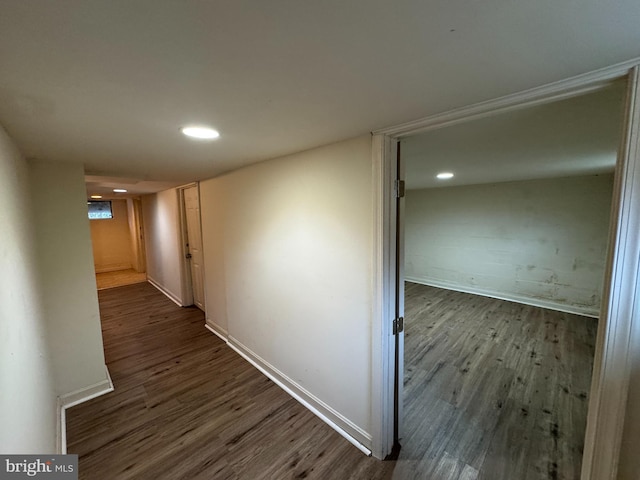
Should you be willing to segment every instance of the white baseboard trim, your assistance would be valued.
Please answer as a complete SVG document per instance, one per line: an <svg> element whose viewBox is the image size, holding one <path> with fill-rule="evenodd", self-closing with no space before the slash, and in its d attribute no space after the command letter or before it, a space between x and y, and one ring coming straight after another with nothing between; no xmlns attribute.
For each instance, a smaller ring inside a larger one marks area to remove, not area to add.
<svg viewBox="0 0 640 480"><path fill-rule="evenodd" d="M205 328L206 328L226 343L228 342L228 332L224 329L217 325L207 320L205 324Z"/></svg>
<svg viewBox="0 0 640 480"><path fill-rule="evenodd" d="M409 276L405 276L405 281L416 283L424 285L487 297L524 304L547 309L594 318L599 318L599 311L589 308L577 306L561 304L534 298L501 293L480 289L476 289L455 284L430 279L428 280Z"/></svg>
<svg viewBox="0 0 640 480"><path fill-rule="evenodd" d="M180 298L165 288L151 277L147 276L147 281L158 290L179 306L181 307L183 306Z"/></svg>
<svg viewBox="0 0 640 480"><path fill-rule="evenodd" d="M322 420L367 456L371 456L372 436L366 432L289 378L284 374L239 342L233 337L229 335L227 343L230 347L299 402Z"/></svg>
<svg viewBox="0 0 640 480"><path fill-rule="evenodd" d="M66 409L87 401L110 392L114 391L114 386L107 366L105 365L106 378L102 381L66 394L60 395L57 399L58 418L57 425L57 450L59 454L67 454L66 435Z"/></svg>

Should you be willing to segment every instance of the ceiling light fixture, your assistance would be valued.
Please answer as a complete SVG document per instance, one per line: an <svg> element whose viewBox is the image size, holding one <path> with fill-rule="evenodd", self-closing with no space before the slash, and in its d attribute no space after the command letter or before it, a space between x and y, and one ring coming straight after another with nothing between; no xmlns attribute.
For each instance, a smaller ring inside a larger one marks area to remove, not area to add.
<svg viewBox="0 0 640 480"><path fill-rule="evenodd" d="M436 178L440 180L445 180L450 179L454 177L454 174L450 172L441 172L436 175Z"/></svg>
<svg viewBox="0 0 640 480"><path fill-rule="evenodd" d="M214 129L208 127L202 126L187 126L181 128L182 133L187 136L193 138L197 139L210 140L218 138L220 136L219 132Z"/></svg>
<svg viewBox="0 0 640 480"><path fill-rule="evenodd" d="M101 199L102 197L102 195L91 195L90 198L95 199Z"/></svg>
<svg viewBox="0 0 640 480"><path fill-rule="evenodd" d="M128 191L125 189L113 189L113 192L118 193L125 193Z"/></svg>

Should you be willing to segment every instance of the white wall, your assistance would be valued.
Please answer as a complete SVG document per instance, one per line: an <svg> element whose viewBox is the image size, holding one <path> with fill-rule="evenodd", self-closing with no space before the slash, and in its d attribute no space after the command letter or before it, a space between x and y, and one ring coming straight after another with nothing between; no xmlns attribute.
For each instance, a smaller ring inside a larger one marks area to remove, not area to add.
<svg viewBox="0 0 640 480"><path fill-rule="evenodd" d="M179 304L182 304L183 294L182 289L181 250L178 193L175 188L155 194L142 196L143 219L148 280Z"/></svg>
<svg viewBox="0 0 640 480"><path fill-rule="evenodd" d="M40 276L54 369L56 390L59 395L67 395L95 385L108 385L103 346L88 216L87 211L83 166L78 164L46 162L30 162L30 175L35 217Z"/></svg>
<svg viewBox="0 0 640 480"><path fill-rule="evenodd" d="M207 322L220 332L228 331L230 343L283 380L289 386L363 443L370 446L371 349L372 194L371 138L363 137L251 166L200 184L205 263Z"/></svg>
<svg viewBox="0 0 640 480"><path fill-rule="evenodd" d="M47 340L47 331L38 278L37 252L33 224L31 193L28 176L28 166L4 130L0 127L0 264L0 450L4 454L17 453L53 453L56 449L56 393L54 385L54 373Z"/></svg>
<svg viewBox="0 0 640 480"><path fill-rule="evenodd" d="M406 244L405 267L406 279L423 283L596 316L599 312L607 244L613 180L613 175L605 175L430 189L408 191L406 198Z"/></svg>
<svg viewBox="0 0 640 480"><path fill-rule="evenodd" d="M131 234L129 224L127 200L112 200L112 210L113 218L109 219L96 219L90 220L91 236L93 248L94 265L96 272L107 272L128 269L132 268L132 259L133 255Z"/></svg>
<svg viewBox="0 0 640 480"><path fill-rule="evenodd" d="M635 331L633 335L631 365L631 372L626 410L624 429L621 450L620 462L618 478L622 480L633 480L638 478L638 473L640 470L640 455L638 455L638 446L640 442L640 332ZM636 291L640 290L639 284ZM636 300L640 304L640 298Z"/></svg>

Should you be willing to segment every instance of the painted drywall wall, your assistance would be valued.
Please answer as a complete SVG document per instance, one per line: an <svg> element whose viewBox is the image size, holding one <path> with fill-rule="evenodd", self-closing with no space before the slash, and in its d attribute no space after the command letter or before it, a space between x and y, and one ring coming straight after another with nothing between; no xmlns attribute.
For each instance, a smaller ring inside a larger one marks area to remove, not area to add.
<svg viewBox="0 0 640 480"><path fill-rule="evenodd" d="M30 188L28 166L4 130L0 127L0 219L0 423L0 450L3 454L54 453L56 449L56 395L53 370L48 343L46 323L40 291Z"/></svg>
<svg viewBox="0 0 640 480"><path fill-rule="evenodd" d="M148 280L181 306L183 297L182 288L181 251L178 192L175 188L158 193L142 196L143 219Z"/></svg>
<svg viewBox="0 0 640 480"><path fill-rule="evenodd" d="M422 283L597 316L599 312L607 244L613 181L612 174L407 191L406 199L406 233L405 279Z"/></svg>
<svg viewBox="0 0 640 480"><path fill-rule="evenodd" d="M252 166L201 183L201 199L208 322L220 331L228 331L230 342L283 376L350 425L350 432L363 443L370 444L371 342L372 295L371 290L373 213L371 139L365 136Z"/></svg>
<svg viewBox="0 0 640 480"><path fill-rule="evenodd" d="M112 210L113 218L109 219L96 219L90 220L91 235L93 250L94 265L96 272L105 272L128 269L132 268L132 243L129 225L127 200L112 200Z"/></svg>
<svg viewBox="0 0 640 480"><path fill-rule="evenodd" d="M232 182L230 175L200 183L201 226L202 230L204 261L206 319L208 326L225 338L228 334L227 289L225 263L226 253L229 248L226 244L228 237L225 232L225 226L228 222L232 221L229 200L227 193L231 187L227 186Z"/></svg>
<svg viewBox="0 0 640 480"><path fill-rule="evenodd" d="M97 384L108 383L105 363L90 232L86 201L83 165L76 164L36 161L30 161L30 177L34 206L40 276L54 369L56 390L59 395L67 395Z"/></svg>

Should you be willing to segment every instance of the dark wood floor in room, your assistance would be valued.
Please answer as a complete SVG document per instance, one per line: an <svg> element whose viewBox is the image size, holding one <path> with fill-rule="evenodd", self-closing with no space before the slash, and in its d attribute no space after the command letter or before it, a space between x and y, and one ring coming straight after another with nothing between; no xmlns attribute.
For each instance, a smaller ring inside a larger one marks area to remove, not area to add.
<svg viewBox="0 0 640 480"><path fill-rule="evenodd" d="M592 319L407 283L405 435L399 461L385 462L366 457L205 329L203 313L194 308L179 308L147 283L99 291L106 359L117 391L67 410L68 452L80 454L80 479L290 479L299 478L384 480L425 479L446 480L501 479L578 479L596 324Z"/></svg>
<svg viewBox="0 0 640 480"><path fill-rule="evenodd" d="M423 478L450 479L579 479L597 324L596 319L410 283L406 283L405 387L405 421L406 431L401 458L416 465L414 470L422 472Z"/></svg>
<svg viewBox="0 0 640 480"><path fill-rule="evenodd" d="M197 308L179 308L149 284L145 283L100 291L99 295L106 360L115 386L114 392L69 409L67 415L68 452L79 454L80 478L89 480L152 479L244 479L248 480L302 478L333 479L388 479L394 466L368 458L204 328L204 314Z"/></svg>

